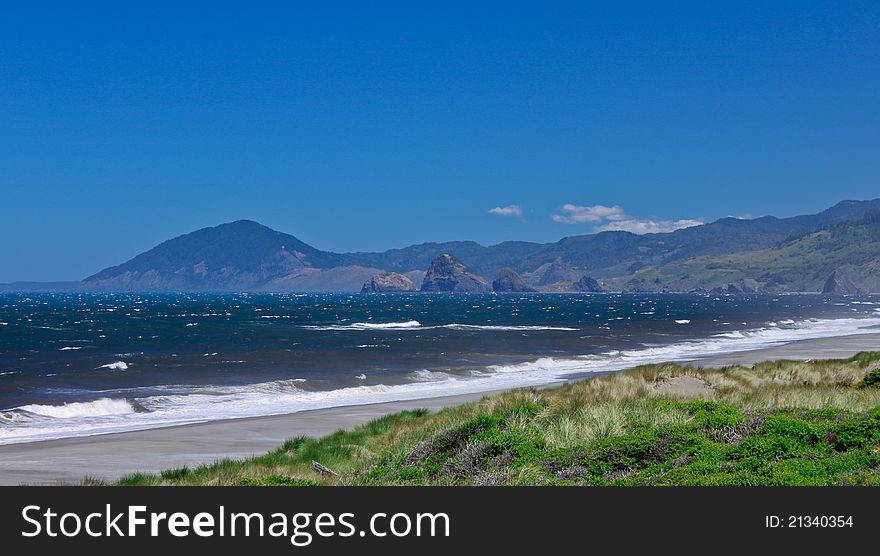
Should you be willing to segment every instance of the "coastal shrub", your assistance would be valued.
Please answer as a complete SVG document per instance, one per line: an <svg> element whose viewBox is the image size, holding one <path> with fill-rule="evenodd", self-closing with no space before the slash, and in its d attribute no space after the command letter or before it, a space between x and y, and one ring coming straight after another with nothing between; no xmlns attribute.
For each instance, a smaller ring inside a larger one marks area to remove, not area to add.
<svg viewBox="0 0 880 556"><path fill-rule="evenodd" d="M864 367L876 362L880 362L880 352L876 351L869 351L865 352L860 352L845 361L859 364Z"/></svg>
<svg viewBox="0 0 880 556"><path fill-rule="evenodd" d="M880 368L872 370L866 374L864 378L857 384L857 388L880 387Z"/></svg>
<svg viewBox="0 0 880 556"><path fill-rule="evenodd" d="M683 455L704 441L702 438L685 430L679 429L659 431L655 429L644 427L635 430L629 434L598 441L592 446L583 462L588 469L592 469L597 473L646 468Z"/></svg>
<svg viewBox="0 0 880 556"><path fill-rule="evenodd" d="M803 420L783 415L770 415L765 418L763 430L763 434L770 436L783 437L791 442L796 446L803 447L818 440L813 427L807 422Z"/></svg>
<svg viewBox="0 0 880 556"><path fill-rule="evenodd" d="M850 420L839 424L834 431L834 446L837 451L844 451L853 448L866 446L880 442L880 421L864 419L866 420Z"/></svg>
<svg viewBox="0 0 880 556"><path fill-rule="evenodd" d="M515 406L506 411L504 415L509 419L522 418L529 420L538 415L545 407L535 402L527 402L516 406Z"/></svg>
<svg viewBox="0 0 880 556"><path fill-rule="evenodd" d="M702 475L700 474L685 474L677 476L670 475L659 482L659 484L682 486L720 486L724 487L735 486L769 486L769 480L764 476L745 471L734 471L730 472L723 470L716 470L716 472Z"/></svg>
<svg viewBox="0 0 880 556"><path fill-rule="evenodd" d="M756 471L773 461L789 458L796 454L799 448L798 443L784 437L760 435L746 438L732 451L731 458L736 462L735 467L740 470Z"/></svg>
<svg viewBox="0 0 880 556"><path fill-rule="evenodd" d="M824 465L819 461L803 459L790 459L771 464L764 473L768 480L768 484L775 486L825 486L833 483L833 478Z"/></svg>
<svg viewBox="0 0 880 556"><path fill-rule="evenodd" d="M237 486L290 486L307 487L320 486L319 483L309 480L293 477L274 475L255 478L246 478L237 483Z"/></svg>
<svg viewBox="0 0 880 556"><path fill-rule="evenodd" d="M514 466L521 466L538 460L544 453L546 446L545 441L541 438L530 438L526 439L518 439L513 444L512 450L515 455L514 460L510 463Z"/></svg>
<svg viewBox="0 0 880 556"><path fill-rule="evenodd" d="M394 474L394 479L396 483L397 481L404 482L413 482L424 478L425 476L423 472L419 469L414 467L405 467Z"/></svg>
<svg viewBox="0 0 880 556"><path fill-rule="evenodd" d="M742 413L734 407L720 404L714 401L695 400L679 404L692 416L693 425L706 429L718 429L735 426L743 417Z"/></svg>

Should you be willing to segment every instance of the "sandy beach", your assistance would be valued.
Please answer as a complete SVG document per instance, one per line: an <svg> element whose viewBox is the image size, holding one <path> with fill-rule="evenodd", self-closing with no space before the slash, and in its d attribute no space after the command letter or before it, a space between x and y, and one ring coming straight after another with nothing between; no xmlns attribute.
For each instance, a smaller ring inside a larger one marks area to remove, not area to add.
<svg viewBox="0 0 880 556"><path fill-rule="evenodd" d="M288 438L299 436L321 436L342 428L349 428L386 414L414 408L425 408L433 411L479 399L492 391L462 395L322 409L282 415L220 421L139 431L0 446L0 485L78 483L86 476L110 482L134 471L155 472L184 465L193 466L225 458L240 458L262 453L277 447ZM825 359L849 357L860 351L880 350L880 333L799 341L777 347L727 354L699 360L695 364L711 367L721 367L734 364L750 365L761 361L777 359Z"/></svg>

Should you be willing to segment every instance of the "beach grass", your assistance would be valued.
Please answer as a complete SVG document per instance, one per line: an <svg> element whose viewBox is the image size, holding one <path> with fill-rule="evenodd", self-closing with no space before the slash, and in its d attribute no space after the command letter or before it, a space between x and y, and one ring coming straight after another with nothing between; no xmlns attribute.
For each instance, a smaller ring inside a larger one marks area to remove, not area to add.
<svg viewBox="0 0 880 556"><path fill-rule="evenodd" d="M340 431L321 438L294 438L268 454L241 460L223 460L200 467L171 469L158 474L135 473L118 481L122 485L227 485L250 486L393 485L880 485L880 352L864 352L846 360L770 361L749 367L739 366L711 369L673 364L650 365L541 390L515 390L433 413L417 410L389 415L349 431ZM312 467L317 461L334 474L321 474Z"/></svg>

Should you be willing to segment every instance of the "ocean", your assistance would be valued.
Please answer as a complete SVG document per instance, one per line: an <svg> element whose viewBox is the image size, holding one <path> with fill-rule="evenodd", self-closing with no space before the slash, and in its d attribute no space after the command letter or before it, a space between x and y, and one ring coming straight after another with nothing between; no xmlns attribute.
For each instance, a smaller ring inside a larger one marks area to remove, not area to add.
<svg viewBox="0 0 880 556"><path fill-rule="evenodd" d="M0 444L5 444L142 429L222 419L279 414L310 409L475 392L551 383L654 362L685 360L779 345L796 340L875 332L880 324L880 298L844 299L810 295L748 296L620 294L431 295L257 294L4 294L0 294Z"/></svg>

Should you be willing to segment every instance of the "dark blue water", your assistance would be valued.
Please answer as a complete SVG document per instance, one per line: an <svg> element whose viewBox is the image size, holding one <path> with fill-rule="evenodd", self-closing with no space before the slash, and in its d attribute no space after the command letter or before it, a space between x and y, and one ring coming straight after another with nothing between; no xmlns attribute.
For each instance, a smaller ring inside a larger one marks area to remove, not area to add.
<svg viewBox="0 0 880 556"><path fill-rule="evenodd" d="M761 296L645 295L407 295L99 294L0 294L0 443L133 429L222 418L281 413L319 407L413 398L550 382L586 373L623 368L644 362L689 358L779 344L799 339L855 333L880 323L880 301L837 300L814 295Z"/></svg>

